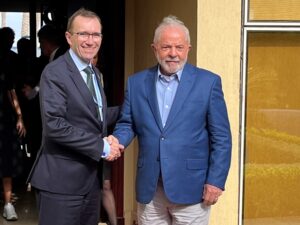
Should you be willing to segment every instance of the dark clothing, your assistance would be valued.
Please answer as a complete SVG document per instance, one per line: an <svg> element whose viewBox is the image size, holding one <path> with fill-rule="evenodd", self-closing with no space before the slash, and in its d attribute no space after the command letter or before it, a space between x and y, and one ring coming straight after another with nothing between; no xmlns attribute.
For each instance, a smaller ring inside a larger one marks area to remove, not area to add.
<svg viewBox="0 0 300 225"><path fill-rule="evenodd" d="M40 221L39 224L42 225L51 225L55 224L64 225L92 225L97 224L99 216L99 210L95 210L100 207L100 188L98 179L96 179L93 187L88 194L84 195L65 195L48 192L40 190L37 192L38 208L43 208L50 209L47 211L40 211L39 216ZM44 206L47 205L47 207Z"/></svg>
<svg viewBox="0 0 300 225"><path fill-rule="evenodd" d="M12 74L9 70L7 58L3 59L3 57L0 61L0 177L14 177L18 175L22 172L22 152L21 152L16 129L16 122L15 113L12 107L11 103L9 99L9 91L14 88Z"/></svg>
<svg viewBox="0 0 300 225"><path fill-rule="evenodd" d="M89 192L97 175L97 165L100 160L104 143L102 139L105 132L106 122L106 114L107 110L105 97L101 88L104 117L103 122L98 119L96 106L87 86L72 59L69 52L47 65L43 72L40 83L40 93L41 113L43 124L43 129L42 144L32 171L30 178L32 185L39 189L55 193L66 194L84 195Z"/></svg>
<svg viewBox="0 0 300 225"><path fill-rule="evenodd" d="M24 153L24 160L23 158L24 166L24 178L26 179L28 175L36 157L39 148L41 143L42 129L39 100L39 95L37 94L33 99L28 99L23 93L23 88L27 85L33 88L39 84L40 77L43 69L48 63L48 58L43 56L36 58L27 57L23 56L24 57L19 56L19 66L21 71L17 73L16 87L16 91L21 108L23 117L24 124L27 130L26 137L22 140L27 146L27 150L30 154L30 157L27 157Z"/></svg>
<svg viewBox="0 0 300 225"><path fill-rule="evenodd" d="M72 225L87 224L97 224L99 215L100 193L98 164L101 159L104 143L103 138L106 132L106 125L110 120L107 110L104 92L101 86L98 87L102 97L103 115L103 121L99 120L97 113L97 109L93 98L87 86L73 60L68 52L47 65L42 74L40 82L40 94L41 113L43 124L43 128L42 143L32 170L28 180L41 194L41 203L39 208L41 224L68 224ZM57 221L57 218L66 218L68 215L72 217L68 223ZM59 195L69 201L60 201ZM81 220L89 218L89 222L85 223ZM75 203L75 208L72 207L71 203ZM43 202L45 198L47 198L45 205ZM57 207L62 203L62 207ZM90 208L86 210L85 206ZM92 213L92 216L86 213ZM95 183L97 186L95 190Z"/></svg>
<svg viewBox="0 0 300 225"><path fill-rule="evenodd" d="M103 181L106 180L111 180L111 171L112 163L107 161L103 161Z"/></svg>
<svg viewBox="0 0 300 225"><path fill-rule="evenodd" d="M41 144L42 132L42 125L40 112L39 95L38 93L34 98L30 100L26 99L26 108L24 113L26 114L25 119L25 125L27 129L27 137L28 147L32 155L31 160L32 162L30 167L31 167L36 157L36 155ZM39 85L40 77L44 68L48 62L48 57L41 56L33 60L35 61L34 66L31 71L32 71L26 78L24 84L31 86L33 88L38 85Z"/></svg>

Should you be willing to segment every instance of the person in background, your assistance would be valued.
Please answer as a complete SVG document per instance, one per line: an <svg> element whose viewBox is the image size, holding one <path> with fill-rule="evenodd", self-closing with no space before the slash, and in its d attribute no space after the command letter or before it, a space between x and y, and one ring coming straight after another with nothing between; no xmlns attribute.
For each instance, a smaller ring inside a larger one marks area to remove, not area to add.
<svg viewBox="0 0 300 225"><path fill-rule="evenodd" d="M102 204L108 216L108 225L117 225L117 220L116 207L114 195L111 186L111 176L112 168L111 162L105 161L103 161L102 164L102 169L103 173L102 178Z"/></svg>
<svg viewBox="0 0 300 225"><path fill-rule="evenodd" d="M189 31L182 21L173 16L167 16L159 25L155 31L152 47L158 64L153 67L137 73L128 78L124 101L120 117L112 134L126 147L137 135L139 146L136 182L136 196L138 203L138 225L145 225L162 224L175 225L183 224L190 225L207 225L211 206L216 203L224 190L231 159L231 134L229 122L221 85L221 80L219 76L207 70L202 69L187 63L188 54L191 49Z"/></svg>
<svg viewBox="0 0 300 225"><path fill-rule="evenodd" d="M39 84L41 75L43 70L48 63L53 61L61 55L65 53L66 49L63 39L63 32L54 25L52 24L45 24L38 32L38 39L40 44L41 54L38 58L32 60L34 66L32 68L31 72L24 83L22 90L23 95L27 100L27 104L31 111L28 116L29 125L27 126L28 130L28 135L27 139L28 143L28 146L31 156L28 163L31 169L33 164L36 157L38 151L41 145L42 135L42 124L40 111L39 96ZM31 189L31 185L29 182L27 185L27 190L30 191Z"/></svg>
<svg viewBox="0 0 300 225"><path fill-rule="evenodd" d="M26 136L26 130L23 122L21 109L15 90L15 80L17 72L16 68L18 63L16 54L11 49L14 39L14 31L8 27L4 27L0 29L0 160L0 173L2 178L4 198L4 202L3 217L9 221L17 220L18 216L12 203L12 193L13 185L12 178L22 173L21 163L22 157L22 153L20 149L20 145L18 141L18 137L21 138Z"/></svg>
<svg viewBox="0 0 300 225"><path fill-rule="evenodd" d="M111 187L111 177L112 163L107 161L102 161L102 165L101 163L103 173L101 178L102 180L102 191L101 189L102 195L102 204L108 216L108 221L109 225L117 225L117 220L116 209L115 200ZM99 70L99 58L97 53L92 60L92 64ZM99 74L101 83L103 88L104 88L104 84L103 75L100 71L97 73ZM115 117L114 121L114 125L117 119L117 117ZM115 110L119 111L119 107L116 107ZM118 115L119 113L115 114ZM111 108L113 107L108 107Z"/></svg>
<svg viewBox="0 0 300 225"><path fill-rule="evenodd" d="M35 143L39 143L36 145L40 145L41 128L39 129L37 133L34 128L39 124L41 126L39 111L39 105L34 105L35 100L30 100L23 94L23 90L24 86L32 83L32 78L37 68L34 45L31 40L27 37L21 37L17 42L17 47L19 62L18 67L20 68L17 76L16 85L16 91L22 111L23 116L23 120L26 128L26 138L23 138L22 141L24 153L23 162L24 168L23 173L21 179L23 185L27 178L29 172L32 166L33 161L39 146L35 148Z"/></svg>
<svg viewBox="0 0 300 225"><path fill-rule="evenodd" d="M105 138L107 124L109 124L112 115L107 108L105 95L96 69L91 63L92 59L99 51L102 40L102 27L100 17L93 12L82 8L76 11L69 19L65 36L70 48L66 53L47 65L43 71L40 82L40 89L39 93L43 126L42 144L28 179L32 186L36 189L39 214L39 224L46 225L97 225L99 220L100 204L100 186L99 177L103 172L97 168L101 160L113 161L120 157L123 146L114 140Z"/></svg>
<svg viewBox="0 0 300 225"><path fill-rule="evenodd" d="M61 55L64 54L67 49L65 48L64 41L62 41L62 32L55 26L51 24L45 24L38 32L38 38L40 45L41 51L41 55L49 60L48 61L45 65L42 66L42 70L43 70L47 63L51 62L57 58ZM39 91L39 86L37 82L36 86L33 87L29 85L28 84L24 86L23 91L24 95L29 99L33 99L37 95ZM41 75L41 70L39 75Z"/></svg>

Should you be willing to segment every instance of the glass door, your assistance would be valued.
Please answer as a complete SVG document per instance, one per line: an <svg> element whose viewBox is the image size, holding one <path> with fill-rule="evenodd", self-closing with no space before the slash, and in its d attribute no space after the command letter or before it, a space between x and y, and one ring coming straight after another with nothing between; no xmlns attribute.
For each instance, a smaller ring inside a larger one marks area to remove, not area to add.
<svg viewBox="0 0 300 225"><path fill-rule="evenodd" d="M250 225L300 225L300 32L281 29L249 29L245 28L244 82L244 119L242 157L243 184L242 193L242 218L239 224Z"/></svg>
<svg viewBox="0 0 300 225"><path fill-rule="evenodd" d="M243 81L242 93L241 160L239 225L300 225L300 219L300 16L299 12L300 6L300 0L244 0L243 35L242 77Z"/></svg>

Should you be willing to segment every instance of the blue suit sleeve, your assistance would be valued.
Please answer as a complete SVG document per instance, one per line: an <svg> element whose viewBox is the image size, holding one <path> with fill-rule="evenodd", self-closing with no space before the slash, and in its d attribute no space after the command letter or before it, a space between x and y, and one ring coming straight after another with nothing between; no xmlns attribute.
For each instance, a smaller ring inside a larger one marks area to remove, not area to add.
<svg viewBox="0 0 300 225"><path fill-rule="evenodd" d="M130 91L131 93L130 77L127 82L127 87L125 91L124 103L123 104L120 115L119 120L118 120L114 130L113 135L118 139L120 144L124 145L126 147L129 145L135 136L134 126L133 121L132 108L131 110L132 105Z"/></svg>
<svg viewBox="0 0 300 225"><path fill-rule="evenodd" d="M208 113L208 129L211 149L210 153L209 166L210 164L206 183L216 186L224 190L225 183L228 173L230 165L231 157L231 150L232 146L231 139L231 134L227 111L222 89L220 76L215 80L210 97Z"/></svg>

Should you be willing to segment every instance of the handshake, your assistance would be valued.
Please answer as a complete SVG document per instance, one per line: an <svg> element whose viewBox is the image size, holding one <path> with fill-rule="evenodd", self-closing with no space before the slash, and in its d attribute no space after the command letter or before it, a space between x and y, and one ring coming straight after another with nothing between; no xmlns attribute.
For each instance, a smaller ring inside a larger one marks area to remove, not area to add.
<svg viewBox="0 0 300 225"><path fill-rule="evenodd" d="M105 138L108 143L109 143L110 147L110 152L108 156L104 158L108 161L113 161L117 159L121 156L121 154L124 150L124 146L120 144L117 138L111 135Z"/></svg>

